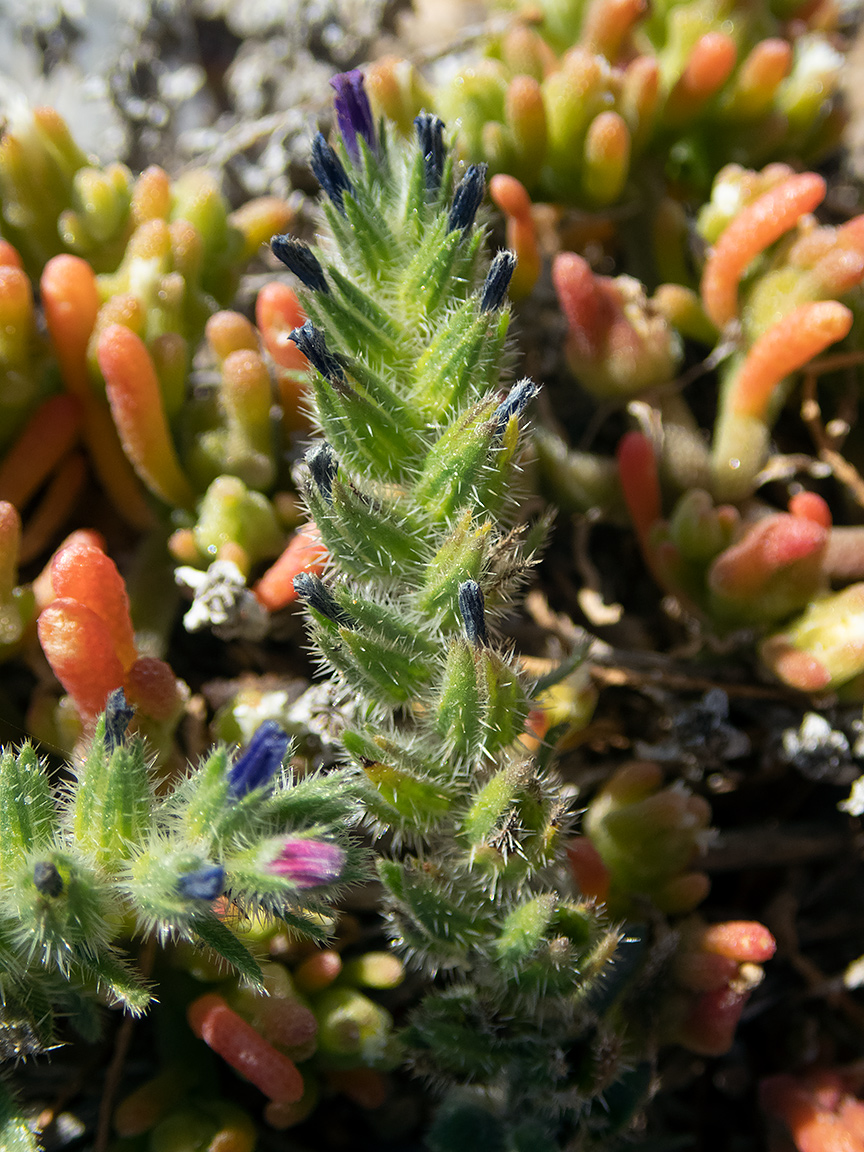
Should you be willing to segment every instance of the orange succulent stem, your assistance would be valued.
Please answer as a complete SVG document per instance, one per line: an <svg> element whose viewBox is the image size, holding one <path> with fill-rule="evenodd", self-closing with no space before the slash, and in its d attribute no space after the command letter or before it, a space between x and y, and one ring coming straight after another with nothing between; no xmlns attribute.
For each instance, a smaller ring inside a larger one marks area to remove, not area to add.
<svg viewBox="0 0 864 1152"><path fill-rule="evenodd" d="M296 294L288 285L274 281L265 285L258 294L255 311L256 323L268 353L280 367L300 371L305 370L308 365L307 359L290 338L290 333L294 328L302 326L307 318Z"/></svg>
<svg viewBox="0 0 864 1152"><path fill-rule="evenodd" d="M644 15L647 7L646 0L592 0L585 12L580 39L582 44L591 51L604 55L612 64L616 63L628 36L635 23Z"/></svg>
<svg viewBox="0 0 864 1152"><path fill-rule="evenodd" d="M37 626L40 643L53 671L74 703L84 723L93 722L104 708L109 693L123 684L124 675L123 668L115 651L112 637L106 622L90 608L73 599L55 599L40 615Z"/></svg>
<svg viewBox="0 0 864 1152"><path fill-rule="evenodd" d="M123 668L129 668L137 657L137 653L125 584L114 563L103 551L83 541L76 541L61 549L54 557L51 570L51 582L57 597L74 600L87 606L103 620L111 636L114 649Z"/></svg>
<svg viewBox="0 0 864 1152"><path fill-rule="evenodd" d="M156 518L148 503L140 481L124 451L109 410L99 399L92 395L85 401L84 437L94 469L112 503L125 520L136 528L145 530L156 526Z"/></svg>
<svg viewBox="0 0 864 1152"><path fill-rule="evenodd" d="M166 503L187 508L194 507L195 495L180 466L167 424L158 380L152 360L143 341L135 333L121 325L111 325L102 334L98 344L97 358L104 377L112 414L123 446L137 473L149 488Z"/></svg>
<svg viewBox="0 0 864 1152"><path fill-rule="evenodd" d="M20 545L22 530L20 515L12 503L0 499L0 603L7 601L11 598L18 579L18 572Z"/></svg>
<svg viewBox="0 0 864 1152"><path fill-rule="evenodd" d="M71 449L77 439L81 422L81 406L73 396L58 395L49 398L34 413L0 466L0 499L9 501L21 509Z"/></svg>
<svg viewBox="0 0 864 1152"><path fill-rule="evenodd" d="M17 250L11 243L4 239L0 239L0 267L14 267L23 270L23 262L21 257Z"/></svg>
<svg viewBox="0 0 864 1152"><path fill-rule="evenodd" d="M706 312L718 328L722 328L738 314L737 294L740 281L751 261L793 227L803 215L814 210L825 197L827 186L822 177L810 172L790 176L742 209L722 233L709 256L702 276L701 293Z"/></svg>
<svg viewBox="0 0 864 1152"><path fill-rule="evenodd" d="M187 1015L192 1030L215 1052L272 1100L291 1103L300 1099L304 1091L303 1078L293 1061L272 1046L219 996L211 993L201 996L188 1006Z"/></svg>
<svg viewBox="0 0 864 1152"><path fill-rule="evenodd" d="M26 563L42 554L77 507L87 478L87 464L82 452L71 452L61 463L55 472L35 510L29 517L21 542L21 562Z"/></svg>
<svg viewBox="0 0 864 1152"><path fill-rule="evenodd" d="M328 555L315 524L307 524L296 532L281 555L254 586L252 590L260 602L270 611L276 611L294 602L298 598L293 583L294 577L304 572L319 574L323 571Z"/></svg>
<svg viewBox="0 0 864 1152"><path fill-rule="evenodd" d="M728 381L723 394L717 420L712 455L713 488L716 500L737 501L751 494L755 478L765 461L768 446L770 406L780 384L789 374L801 368L828 347L848 334L853 320L852 312L837 301L816 301L800 305L758 338Z"/></svg>
<svg viewBox="0 0 864 1152"><path fill-rule="evenodd" d="M686 120L696 115L705 102L722 88L731 74L737 60L737 47L732 37L722 32L705 33L695 44L683 72L671 92L665 110L666 121L676 122Z"/></svg>
<svg viewBox="0 0 864 1152"><path fill-rule="evenodd" d="M92 393L87 365L87 346L96 321L101 302L95 273L87 261L72 255L64 254L52 258L45 266L40 282L40 291L46 322L65 387L74 395L82 398Z"/></svg>
<svg viewBox="0 0 864 1152"><path fill-rule="evenodd" d="M68 535L52 555L32 584L37 606L40 611L55 599L56 595L51 578L51 572L54 560L64 548L70 545L84 543L105 552L106 548L105 541L101 534L92 529L77 529Z"/></svg>
<svg viewBox="0 0 864 1152"><path fill-rule="evenodd" d="M793 60L792 46L785 40L780 38L770 38L761 41L754 46L742 64L736 76L728 107L729 111L742 117L754 117L763 113L769 106L778 86L790 71Z"/></svg>
<svg viewBox="0 0 864 1152"><path fill-rule="evenodd" d="M642 432L630 431L622 438L616 453L622 489L629 513L644 553L648 556L650 531L661 518L661 498L657 466L653 448L648 438Z"/></svg>
<svg viewBox="0 0 864 1152"><path fill-rule="evenodd" d="M729 397L729 407L735 414L764 419L771 399L778 384L791 373L801 368L816 356L849 333L854 316L848 308L836 301L818 301L802 304L760 336L752 346L734 380Z"/></svg>
<svg viewBox="0 0 864 1152"><path fill-rule="evenodd" d="M536 227L531 213L531 202L527 191L522 183L514 177L506 174L498 174L490 182L490 195L494 203L506 215L506 244L517 254L517 265L510 282L509 293L512 299L520 299L529 294L540 275L541 263Z"/></svg>

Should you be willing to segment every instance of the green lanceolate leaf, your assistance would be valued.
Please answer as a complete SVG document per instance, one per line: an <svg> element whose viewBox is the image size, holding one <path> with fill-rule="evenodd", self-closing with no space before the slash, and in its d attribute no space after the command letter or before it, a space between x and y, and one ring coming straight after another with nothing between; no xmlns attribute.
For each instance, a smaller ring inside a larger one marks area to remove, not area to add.
<svg viewBox="0 0 864 1152"><path fill-rule="evenodd" d="M460 638L452 642L448 652L436 715L436 727L440 736L456 755L467 760L473 758L483 746L486 711L486 704L478 676L476 657L473 647Z"/></svg>
<svg viewBox="0 0 864 1152"><path fill-rule="evenodd" d="M73 828L77 843L102 863L126 857L137 842L148 832L151 807L151 787L147 769L143 741L136 739L108 750L98 727L73 800Z"/></svg>
<svg viewBox="0 0 864 1152"><path fill-rule="evenodd" d="M199 940L228 963L249 983L263 989L264 983L260 966L248 950L227 926L211 913L195 918L193 929Z"/></svg>
<svg viewBox="0 0 864 1152"><path fill-rule="evenodd" d="M333 587L333 596L342 609L353 618L357 626L380 640L396 646L407 654L419 654L431 658L440 652L440 646L418 629L416 621L411 618L407 610L398 605L383 604L362 595L344 583Z"/></svg>
<svg viewBox="0 0 864 1152"><path fill-rule="evenodd" d="M376 760L364 760L362 766L365 774L386 807L377 806L375 810L379 817L402 831L426 833L450 814L457 792L454 787L447 788L438 781L420 778L405 770Z"/></svg>
<svg viewBox="0 0 864 1152"><path fill-rule="evenodd" d="M341 628L340 633L343 646L353 659L355 666L362 668L366 679L376 685L376 694L383 702L406 703L428 686L433 670L421 656L413 654L406 654L397 647L353 629Z"/></svg>
<svg viewBox="0 0 864 1152"><path fill-rule="evenodd" d="M32 746L27 744L16 754L10 750L0 754L0 874L8 872L11 863L30 851L49 845L57 830L56 811L46 771Z"/></svg>
<svg viewBox="0 0 864 1152"><path fill-rule="evenodd" d="M460 822L460 830L470 847L476 847L488 839L499 827L504 817L510 810L518 793L526 785L524 765L508 765L495 773L483 787L476 793L467 812Z"/></svg>
<svg viewBox="0 0 864 1152"><path fill-rule="evenodd" d="M471 510L466 510L459 518L453 530L444 540L422 574L422 582L416 593L416 609L434 619L439 612L443 618L441 624L452 628L460 623L457 605L459 585L470 579L480 581L482 567L491 543L492 525L488 520L474 525Z"/></svg>
<svg viewBox="0 0 864 1152"><path fill-rule="evenodd" d="M504 963L518 966L530 957L537 949L542 941L553 914L556 901L554 894L545 894L518 905L510 911L495 942L495 949L498 956Z"/></svg>

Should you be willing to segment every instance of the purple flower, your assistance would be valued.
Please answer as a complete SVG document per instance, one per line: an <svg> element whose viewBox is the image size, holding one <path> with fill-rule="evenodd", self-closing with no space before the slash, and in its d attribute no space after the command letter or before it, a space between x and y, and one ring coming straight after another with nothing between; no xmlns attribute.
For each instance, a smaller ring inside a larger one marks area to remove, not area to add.
<svg viewBox="0 0 864 1152"><path fill-rule="evenodd" d="M228 773L229 796L237 799L268 783L279 770L287 752L289 741L287 735L276 722L269 720L261 724L244 752L234 763Z"/></svg>
<svg viewBox="0 0 864 1152"><path fill-rule="evenodd" d="M377 143L374 122L369 101L364 88L364 80L362 72L357 69L332 77L330 84L336 90L335 107L339 130L349 156L354 163L360 163L360 152L357 136L361 136L372 151L377 153Z"/></svg>
<svg viewBox="0 0 864 1152"><path fill-rule="evenodd" d="M299 888L309 888L337 880L341 873L345 859L345 852L337 845L329 842L296 837L285 840L278 855L267 867L270 871L288 880Z"/></svg>

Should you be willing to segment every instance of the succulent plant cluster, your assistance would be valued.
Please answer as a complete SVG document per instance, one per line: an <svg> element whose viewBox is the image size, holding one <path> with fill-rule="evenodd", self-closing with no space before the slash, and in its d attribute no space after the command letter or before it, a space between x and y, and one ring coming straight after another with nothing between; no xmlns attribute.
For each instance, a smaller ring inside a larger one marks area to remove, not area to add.
<svg viewBox="0 0 864 1152"><path fill-rule="evenodd" d="M594 0L575 3L544 0L539 5L521 5L507 30L484 43L485 55L431 88L408 62L386 57L371 68L369 82L375 106L397 120L404 131L420 106L433 107L458 130L459 154L521 180L535 199L567 203L595 210L645 197L656 203L657 179L691 195L705 194L715 173L728 161L754 166L793 155L806 164L827 153L835 143L844 120L837 89L842 58L829 37L831 16L826 5L742 5L730 0L648 4L638 0Z"/></svg>

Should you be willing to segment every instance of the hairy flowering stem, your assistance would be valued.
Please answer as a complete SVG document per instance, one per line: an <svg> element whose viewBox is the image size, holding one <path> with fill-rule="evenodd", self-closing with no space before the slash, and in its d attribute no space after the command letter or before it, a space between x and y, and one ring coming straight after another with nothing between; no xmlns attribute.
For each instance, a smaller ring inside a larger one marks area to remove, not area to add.
<svg viewBox="0 0 864 1152"><path fill-rule="evenodd" d="M156 797L145 742L126 731L133 712L120 688L113 692L62 792L53 794L47 769L31 746L0 751L0 922L2 926L4 1009L29 1022L33 1050L50 1043L55 1010L74 1016L97 994L137 1015L149 1004L152 991L125 953L125 933L188 942L217 955L251 987L264 989L266 977L242 940L227 926L220 913L229 906L242 914L279 915L297 932L320 939L323 899L358 874L356 853L343 834L352 807L351 788L342 773L296 781L285 765L289 740L275 725L265 725L240 757L219 746ZM275 1100L296 1100L303 1092L303 1081L292 1061L277 1051L219 997L209 996L190 1006L190 1021L202 1037Z"/></svg>
<svg viewBox="0 0 864 1152"><path fill-rule="evenodd" d="M428 974L449 973L441 987L429 992L413 1016L406 1037L417 1066L442 1084L479 1083L500 1099L495 1122L506 1133L525 1115L543 1131L574 1131L579 1117L558 1068L560 1051L580 1036L586 1020L574 1006L573 988L586 995L604 968L600 957L614 954L618 935L563 881L566 846L560 830L566 813L553 776L527 756L523 736L529 709L529 686L498 639L496 624L526 563L517 538L507 528L521 430L537 387L526 379L511 385L502 374L513 253L499 253L488 267L481 254L485 167L470 165L457 183L438 121L417 116L415 144L397 147L387 131L371 139L353 73L335 84L342 145L315 139L312 162L327 198L323 211L333 240L324 255L277 239L273 248L295 274L307 321L291 335L311 364L310 392L323 439L307 454L306 502L328 556L326 570L294 574L293 591L307 606L313 638L327 666L359 704L341 738L361 781L368 821L393 836L397 850L378 861L394 933L410 960ZM328 865L303 842L281 857L286 869ZM498 186L528 225L525 189ZM547 1021L546 1034L537 1039L536 1012ZM576 1094L590 1098L594 1088L584 1083ZM266 575L255 592L270 596Z"/></svg>

